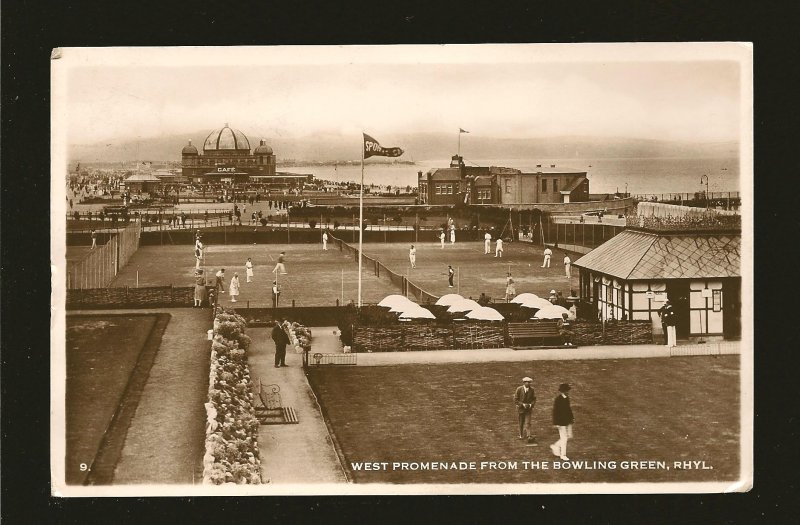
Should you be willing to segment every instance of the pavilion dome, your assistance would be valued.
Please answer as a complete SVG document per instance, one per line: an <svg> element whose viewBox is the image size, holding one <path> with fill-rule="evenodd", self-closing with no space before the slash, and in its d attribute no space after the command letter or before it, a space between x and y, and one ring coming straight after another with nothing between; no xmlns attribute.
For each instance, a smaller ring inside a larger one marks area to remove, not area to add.
<svg viewBox="0 0 800 525"><path fill-rule="evenodd" d="M226 123L224 127L220 129L212 131L206 138L203 148L204 151L229 150L246 150L249 154L250 148L249 140L241 131L231 128Z"/></svg>
<svg viewBox="0 0 800 525"><path fill-rule="evenodd" d="M192 144L191 140L189 140L188 145L185 146L182 150L182 155L197 155L198 151L196 147Z"/></svg>
<svg viewBox="0 0 800 525"><path fill-rule="evenodd" d="M271 147L266 144L265 140L261 139L259 146L257 146L253 153L255 155L272 155L273 151Z"/></svg>

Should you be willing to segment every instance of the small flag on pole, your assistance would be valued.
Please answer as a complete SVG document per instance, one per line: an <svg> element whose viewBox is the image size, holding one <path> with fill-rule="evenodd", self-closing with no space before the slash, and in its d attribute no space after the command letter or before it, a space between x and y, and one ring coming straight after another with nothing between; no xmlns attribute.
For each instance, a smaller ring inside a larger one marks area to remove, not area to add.
<svg viewBox="0 0 800 525"><path fill-rule="evenodd" d="M461 128L459 128L459 133L470 133L470 132Z"/></svg>
<svg viewBox="0 0 800 525"><path fill-rule="evenodd" d="M367 134L363 134L364 142L364 159L368 158L372 156L399 157L405 152L399 147L384 148L373 138Z"/></svg>

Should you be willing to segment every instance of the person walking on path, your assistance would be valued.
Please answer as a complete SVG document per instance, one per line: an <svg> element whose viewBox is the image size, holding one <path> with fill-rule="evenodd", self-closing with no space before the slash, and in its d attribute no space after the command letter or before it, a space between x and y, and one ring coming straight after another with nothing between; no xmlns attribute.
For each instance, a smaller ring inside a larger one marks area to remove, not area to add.
<svg viewBox="0 0 800 525"><path fill-rule="evenodd" d="M440 242L442 250L445 246L446 235L444 231L445 230L442 230L439 235Z"/></svg>
<svg viewBox="0 0 800 525"><path fill-rule="evenodd" d="M277 263L272 273L276 273L279 269L280 270L280 274L285 275L287 274L284 262L285 254L285 252L280 252Z"/></svg>
<svg viewBox="0 0 800 525"><path fill-rule="evenodd" d="M229 294L232 302L237 302L237 298L239 294L240 290L240 284L238 276L238 273L234 273L234 275L231 279L229 289Z"/></svg>
<svg viewBox="0 0 800 525"><path fill-rule="evenodd" d="M666 324L666 346L673 347L677 345L676 336L676 331L677 315L671 302L668 299L658 311L662 322L662 327Z"/></svg>
<svg viewBox="0 0 800 525"><path fill-rule="evenodd" d="M531 430L531 415L536 402L536 397L535 392L532 386L532 378L527 376L522 379L523 384L516 389L514 396L514 400L518 415L518 439L527 439L529 443L536 444L536 439Z"/></svg>
<svg viewBox="0 0 800 525"><path fill-rule="evenodd" d="M567 278L571 278L571 260L567 253L565 251L564 255L563 264L564 264L565 272Z"/></svg>
<svg viewBox="0 0 800 525"><path fill-rule="evenodd" d="M95 249L96 247L97 235L96 230L92 229L91 232L91 236L92 242L91 249Z"/></svg>
<svg viewBox="0 0 800 525"><path fill-rule="evenodd" d="M272 294L272 300L273 308L277 308L279 305L279 297L281 292L280 287L277 282L278 281L273 281L271 290Z"/></svg>
<svg viewBox="0 0 800 525"><path fill-rule="evenodd" d="M567 452L567 441L573 437L573 427L574 417L572 412L568 393L571 389L570 385L566 383L562 383L559 387L559 393L554 400L553 415L553 425L557 427L559 435L559 440L550 445L551 451L563 461L568 461Z"/></svg>
<svg viewBox="0 0 800 525"><path fill-rule="evenodd" d="M253 281L254 273L253 268L253 264L250 257L249 259L249 256L245 264L246 272L246 282L250 283L251 282Z"/></svg>
<svg viewBox="0 0 800 525"><path fill-rule="evenodd" d="M411 247L409 251L409 259L411 267L412 268L416 268L416 249L414 245L411 245Z"/></svg>
<svg viewBox="0 0 800 525"><path fill-rule="evenodd" d="M455 272L451 265L448 265L448 279L449 287L452 288L454 287L453 281Z"/></svg>
<svg viewBox="0 0 800 525"><path fill-rule="evenodd" d="M546 247L543 253L544 257L543 262L541 267L544 268L548 268L550 267L550 263L552 252L552 250L548 247Z"/></svg>
<svg viewBox="0 0 800 525"><path fill-rule="evenodd" d="M516 295L515 284L514 280L512 277L510 272L508 272L507 277L507 284L505 293L506 297L506 301L509 302Z"/></svg>
<svg viewBox="0 0 800 525"><path fill-rule="evenodd" d="M286 346L289 342L289 338L282 326L281 321L275 321L275 323L271 333L271 336L275 344L275 355L274 364L275 368L284 367L289 366L285 364Z"/></svg>
<svg viewBox="0 0 800 525"><path fill-rule="evenodd" d="M216 287L219 288L220 292L218 293L225 293L224 284L225 273L225 269L223 268L216 273Z"/></svg>
<svg viewBox="0 0 800 525"><path fill-rule="evenodd" d="M484 254L490 254L491 252L491 241L492 237L490 233L487 231L484 236Z"/></svg>
<svg viewBox="0 0 800 525"><path fill-rule="evenodd" d="M323 250L326 251L328 250L327 246L328 240L328 236L327 232L323 232L322 239L323 246Z"/></svg>
<svg viewBox="0 0 800 525"><path fill-rule="evenodd" d="M495 257L499 257L502 258L503 252L503 242L502 238L498 237L496 241Z"/></svg>

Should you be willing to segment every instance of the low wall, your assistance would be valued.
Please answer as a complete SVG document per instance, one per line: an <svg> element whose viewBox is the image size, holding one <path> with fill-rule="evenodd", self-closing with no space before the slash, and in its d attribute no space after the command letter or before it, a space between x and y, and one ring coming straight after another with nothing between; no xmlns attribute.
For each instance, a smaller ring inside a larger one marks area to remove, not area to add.
<svg viewBox="0 0 800 525"><path fill-rule="evenodd" d="M149 287L137 288L123 287L80 289L72 289L67 291L66 310L87 309L113 309L136 308L169 307L192 307L194 297L194 287L178 287L166 286L164 287Z"/></svg>
<svg viewBox="0 0 800 525"><path fill-rule="evenodd" d="M606 323L605 332L603 330L602 323L585 321L574 321L564 327L563 332L566 340L577 346L610 345L653 344L652 324L650 321L618 321Z"/></svg>
<svg viewBox="0 0 800 525"><path fill-rule="evenodd" d="M428 323L415 323L411 322L397 325L381 326L369 326L357 325L353 326L353 352L415 351L458 349L493 348L505 348L505 323L460 322L447 325Z"/></svg>

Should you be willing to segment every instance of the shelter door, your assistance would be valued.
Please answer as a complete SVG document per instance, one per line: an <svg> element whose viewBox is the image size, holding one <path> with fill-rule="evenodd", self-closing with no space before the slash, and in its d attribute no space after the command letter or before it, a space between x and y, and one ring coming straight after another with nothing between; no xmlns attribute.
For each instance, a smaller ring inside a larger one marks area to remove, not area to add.
<svg viewBox="0 0 800 525"><path fill-rule="evenodd" d="M723 330L725 339L739 339L741 336L741 284L738 279L724 280L723 287L722 301L723 317Z"/></svg>
<svg viewBox="0 0 800 525"><path fill-rule="evenodd" d="M690 318L689 301L689 281L677 281L667 282L667 296L673 306L676 316L676 335L678 339L687 339L689 336Z"/></svg>

